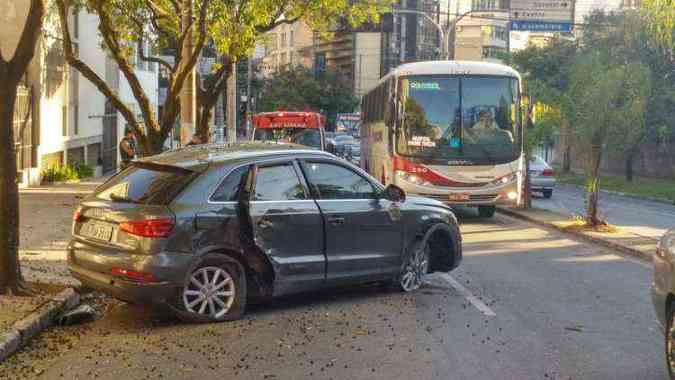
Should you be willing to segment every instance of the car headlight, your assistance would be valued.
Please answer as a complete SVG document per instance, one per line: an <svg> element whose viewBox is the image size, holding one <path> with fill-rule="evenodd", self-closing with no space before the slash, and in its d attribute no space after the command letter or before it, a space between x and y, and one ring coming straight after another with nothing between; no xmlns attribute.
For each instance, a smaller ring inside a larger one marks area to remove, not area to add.
<svg viewBox="0 0 675 380"><path fill-rule="evenodd" d="M427 181L420 177L414 174L402 171L396 171L396 176L404 181L417 185L424 186L432 186L432 184L428 181Z"/></svg>
<svg viewBox="0 0 675 380"><path fill-rule="evenodd" d="M490 183L490 184L495 185L504 185L517 179L517 174L515 173L510 173L506 175L499 178L498 178Z"/></svg>

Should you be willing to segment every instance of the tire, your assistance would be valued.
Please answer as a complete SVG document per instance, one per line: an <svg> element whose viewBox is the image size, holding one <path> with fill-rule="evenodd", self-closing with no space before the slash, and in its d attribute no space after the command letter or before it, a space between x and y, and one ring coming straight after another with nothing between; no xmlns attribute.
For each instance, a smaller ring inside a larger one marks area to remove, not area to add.
<svg viewBox="0 0 675 380"><path fill-rule="evenodd" d="M174 307L177 317L185 322L196 323L207 323L237 320L244 314L247 297L246 275L243 266L235 259L224 254L207 254L195 265L189 270L183 285L179 290L174 303Z"/></svg>
<svg viewBox="0 0 675 380"><path fill-rule="evenodd" d="M496 207L494 206L479 206L478 208L479 216L485 218L489 218L493 217L496 211Z"/></svg>
<svg viewBox="0 0 675 380"><path fill-rule="evenodd" d="M430 253L430 246L426 240L415 245L411 251L403 261L399 274L396 279L396 284L399 289L404 292L411 292L417 290L422 284L423 276L429 271Z"/></svg>
<svg viewBox="0 0 675 380"><path fill-rule="evenodd" d="M543 197L547 199L550 199L552 196L553 190L542 190Z"/></svg>
<svg viewBox="0 0 675 380"><path fill-rule="evenodd" d="M675 379L675 314L673 306L668 307L665 334L664 333L665 340L665 351L666 365L668 370L669 376L671 380Z"/></svg>

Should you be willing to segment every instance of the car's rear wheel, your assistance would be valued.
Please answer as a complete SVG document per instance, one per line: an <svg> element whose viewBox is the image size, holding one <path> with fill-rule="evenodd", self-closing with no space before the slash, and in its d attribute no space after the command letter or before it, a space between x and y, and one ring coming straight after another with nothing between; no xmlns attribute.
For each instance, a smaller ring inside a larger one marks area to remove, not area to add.
<svg viewBox="0 0 675 380"><path fill-rule="evenodd" d="M675 310L671 305L668 309L666 324L665 337L665 346L666 362L670 379L675 379Z"/></svg>
<svg viewBox="0 0 675 380"><path fill-rule="evenodd" d="M430 257L430 246L427 242L423 242L415 247L415 248L408 256L401 268L401 271L398 277L398 286L402 291L409 292L416 290L422 285L424 275L428 273Z"/></svg>
<svg viewBox="0 0 675 380"><path fill-rule="evenodd" d="M553 190L543 190L542 193L544 198L549 199L552 197Z"/></svg>
<svg viewBox="0 0 675 380"><path fill-rule="evenodd" d="M189 273L176 301L179 319L189 322L218 322L239 319L244 313L246 301L246 285L245 272L239 263L234 259L225 255L215 254L205 256Z"/></svg>
<svg viewBox="0 0 675 380"><path fill-rule="evenodd" d="M496 210L496 206L479 206L478 208L479 216L485 218L490 218L494 216Z"/></svg>

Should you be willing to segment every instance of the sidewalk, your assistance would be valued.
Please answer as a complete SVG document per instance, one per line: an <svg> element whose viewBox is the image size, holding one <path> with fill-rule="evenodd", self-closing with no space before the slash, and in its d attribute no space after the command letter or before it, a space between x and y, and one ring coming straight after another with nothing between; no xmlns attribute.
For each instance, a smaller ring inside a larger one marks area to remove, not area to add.
<svg viewBox="0 0 675 380"><path fill-rule="evenodd" d="M29 282L33 282L73 286L79 285L69 274L66 267L66 254L65 249L70 238L72 222L72 217L74 209L83 197L88 194L104 181L106 177L88 179L79 183L63 184L20 189L20 248L19 252L24 278Z"/></svg>
<svg viewBox="0 0 675 380"><path fill-rule="evenodd" d="M498 212L543 226L553 228L574 236L583 240L600 245L643 260L652 261L652 256L656 249L657 240L639 235L619 229L619 231L608 233L588 231L572 230L565 228L572 224L573 220L568 216L548 210L533 208L527 210L503 207L499 207Z"/></svg>

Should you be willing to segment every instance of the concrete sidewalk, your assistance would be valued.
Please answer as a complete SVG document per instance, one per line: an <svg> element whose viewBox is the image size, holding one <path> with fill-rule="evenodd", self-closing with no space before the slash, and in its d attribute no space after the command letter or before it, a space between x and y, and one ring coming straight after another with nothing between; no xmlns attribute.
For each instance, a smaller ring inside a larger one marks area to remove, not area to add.
<svg viewBox="0 0 675 380"><path fill-rule="evenodd" d="M581 239L593 243L598 244L631 256L644 260L651 261L652 256L656 249L657 240L632 233L619 228L618 231L610 233L578 230L566 228L575 222L569 216L551 211L537 208L532 208L526 210L513 208L499 207L498 212L543 226L553 228Z"/></svg>

